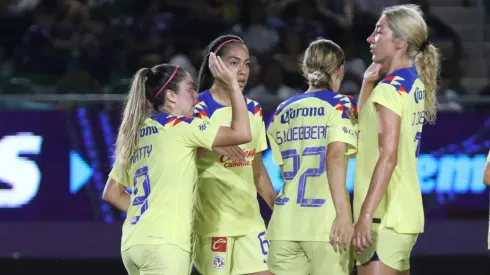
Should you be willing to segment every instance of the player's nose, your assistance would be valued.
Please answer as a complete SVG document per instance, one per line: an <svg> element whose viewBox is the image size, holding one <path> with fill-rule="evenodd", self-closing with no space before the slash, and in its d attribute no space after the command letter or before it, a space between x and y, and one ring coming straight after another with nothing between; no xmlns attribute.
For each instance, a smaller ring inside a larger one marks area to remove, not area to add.
<svg viewBox="0 0 490 275"><path fill-rule="evenodd" d="M366 41L370 44L373 44L374 42L373 38L374 36L374 31L367 39Z"/></svg>

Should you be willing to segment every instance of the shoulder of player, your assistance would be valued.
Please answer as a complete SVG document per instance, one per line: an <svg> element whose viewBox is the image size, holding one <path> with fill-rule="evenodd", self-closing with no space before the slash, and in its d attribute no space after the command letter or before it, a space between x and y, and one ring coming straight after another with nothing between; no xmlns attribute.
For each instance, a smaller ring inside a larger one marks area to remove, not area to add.
<svg viewBox="0 0 490 275"><path fill-rule="evenodd" d="M194 116L200 118L209 118L211 114L211 111L208 105L208 98L205 94L209 92L206 90L199 94L194 107Z"/></svg>
<svg viewBox="0 0 490 275"><path fill-rule="evenodd" d="M320 108L324 105L334 108L340 108L340 106L350 103L352 101L347 96L333 92L314 92L308 93L298 94L281 103L276 110L275 115L278 115L282 112L288 107L294 108L315 107ZM355 101L354 97L351 99Z"/></svg>
<svg viewBox="0 0 490 275"><path fill-rule="evenodd" d="M157 115L152 117L151 120L156 124L161 127L165 128L167 127L186 126L190 125L194 122L202 121L203 120L198 118L192 117L182 116L178 116L163 114L165 115Z"/></svg>
<svg viewBox="0 0 490 275"><path fill-rule="evenodd" d="M345 98L346 96L352 106L356 108L357 108L358 101L357 103L357 101L353 96L349 95L345 95Z"/></svg>
<svg viewBox="0 0 490 275"><path fill-rule="evenodd" d="M326 106L329 106L337 110L343 110L343 108L347 107L353 104L357 106L357 104L354 98L349 96L330 91L327 91L323 92L319 92L314 94L316 95L311 98L316 98L324 102Z"/></svg>
<svg viewBox="0 0 490 275"><path fill-rule="evenodd" d="M245 98L248 110L250 112L254 115L259 115L261 118L262 116L262 109L260 103L245 96L243 97Z"/></svg>
<svg viewBox="0 0 490 275"><path fill-rule="evenodd" d="M417 74L414 68L410 67L411 68L405 68L398 70L391 74L385 77L380 81L376 87L379 90L384 90L397 93L401 95L410 93L415 83L418 78Z"/></svg>
<svg viewBox="0 0 490 275"><path fill-rule="evenodd" d="M194 106L207 106L208 96L206 95L208 92L209 91L204 91L200 93L199 93L196 101L196 105Z"/></svg>

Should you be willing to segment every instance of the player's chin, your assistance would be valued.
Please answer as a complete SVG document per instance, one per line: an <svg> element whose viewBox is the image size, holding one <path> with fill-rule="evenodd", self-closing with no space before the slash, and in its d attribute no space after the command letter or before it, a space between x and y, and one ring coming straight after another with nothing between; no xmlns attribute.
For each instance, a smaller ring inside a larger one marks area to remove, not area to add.
<svg viewBox="0 0 490 275"><path fill-rule="evenodd" d="M379 62L383 59L378 56L374 54L372 56L372 61L376 63L381 63Z"/></svg>

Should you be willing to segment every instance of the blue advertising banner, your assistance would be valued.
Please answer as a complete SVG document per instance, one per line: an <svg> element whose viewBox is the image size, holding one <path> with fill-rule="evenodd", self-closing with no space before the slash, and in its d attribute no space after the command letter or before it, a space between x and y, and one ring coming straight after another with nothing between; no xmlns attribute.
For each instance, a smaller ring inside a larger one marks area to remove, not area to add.
<svg viewBox="0 0 490 275"><path fill-rule="evenodd" d="M109 224L121 221L125 216L101 200L101 195L112 161L113 147L120 119L120 113L116 111L109 113L81 108L70 112L54 111L1 111L2 120L0 124L0 221L97 221ZM488 197L485 187L482 183L482 175L490 145L490 117L472 113L461 114L439 114L436 125L428 125L424 128L418 167L421 188L428 218L447 219L486 219L488 212ZM264 155L264 162L277 192L283 186L278 167L273 163L269 150ZM355 159L351 159L349 163L347 185L348 189L352 191L355 165ZM270 118L270 114L264 114L266 119ZM264 213L266 220L269 213Z"/></svg>

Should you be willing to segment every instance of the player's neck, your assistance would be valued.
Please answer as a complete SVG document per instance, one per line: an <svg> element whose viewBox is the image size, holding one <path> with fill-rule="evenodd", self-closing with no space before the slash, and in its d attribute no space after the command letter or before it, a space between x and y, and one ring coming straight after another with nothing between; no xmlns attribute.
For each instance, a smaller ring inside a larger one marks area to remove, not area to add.
<svg viewBox="0 0 490 275"><path fill-rule="evenodd" d="M317 92L322 91L328 91L339 92L336 90L334 90L323 88L310 87L305 93Z"/></svg>
<svg viewBox="0 0 490 275"><path fill-rule="evenodd" d="M310 85L306 93L312 92L325 91L329 91L338 92L337 83L337 82L335 79L332 84L335 86L332 88L319 87L315 87Z"/></svg>
<svg viewBox="0 0 490 275"><path fill-rule="evenodd" d="M400 69L404 68L408 68L412 66L412 65L411 61L407 58L392 58L383 64L381 65L385 68L387 68L386 73L388 75Z"/></svg>
<svg viewBox="0 0 490 275"><path fill-rule="evenodd" d="M166 113L173 116L181 116L180 112L174 108L172 108L168 106L163 106L159 108L159 111L165 113Z"/></svg>
<svg viewBox="0 0 490 275"><path fill-rule="evenodd" d="M224 106L231 106L231 99L228 92L220 88L215 85L213 85L209 90L211 95L215 101Z"/></svg>

